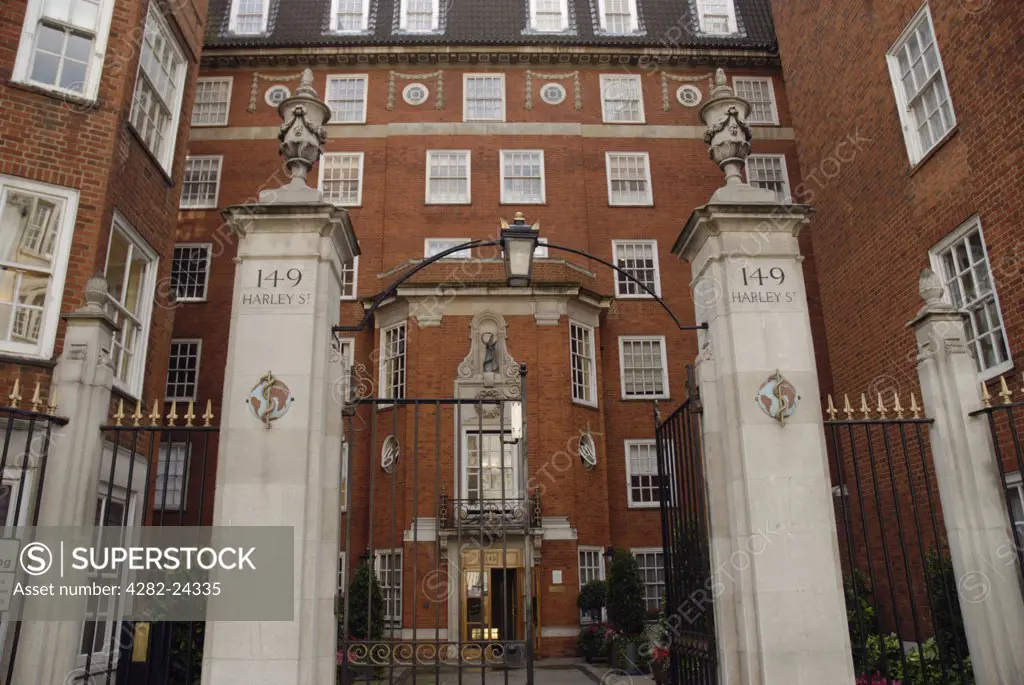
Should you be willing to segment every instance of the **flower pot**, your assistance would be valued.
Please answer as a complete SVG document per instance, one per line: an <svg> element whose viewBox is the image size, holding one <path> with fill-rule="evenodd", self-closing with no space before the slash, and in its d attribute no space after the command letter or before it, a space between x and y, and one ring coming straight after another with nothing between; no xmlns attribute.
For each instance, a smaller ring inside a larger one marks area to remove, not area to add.
<svg viewBox="0 0 1024 685"><path fill-rule="evenodd" d="M670 681L670 673L669 666L670 662L668 658L663 658L652 662L652 676L656 683L660 685L667 685Z"/></svg>

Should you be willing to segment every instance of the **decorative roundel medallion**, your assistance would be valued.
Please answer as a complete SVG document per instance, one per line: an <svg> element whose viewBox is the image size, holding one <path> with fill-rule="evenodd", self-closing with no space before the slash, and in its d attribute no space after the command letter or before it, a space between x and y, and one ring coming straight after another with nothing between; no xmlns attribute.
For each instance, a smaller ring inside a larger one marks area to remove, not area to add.
<svg viewBox="0 0 1024 685"><path fill-rule="evenodd" d="M593 470L597 464L597 458L596 447L593 439L589 431L581 434L579 442L579 452L581 461L585 469L589 471Z"/></svg>
<svg viewBox="0 0 1024 685"><path fill-rule="evenodd" d="M267 89L265 96L265 100L268 105L276 108L285 100L291 96L291 92L288 87L281 85L276 85Z"/></svg>
<svg viewBox="0 0 1024 685"><path fill-rule="evenodd" d="M540 95L542 100L549 105L556 105L562 103L566 98L566 89L560 84L554 83L550 83L545 85L541 88Z"/></svg>
<svg viewBox="0 0 1024 685"><path fill-rule="evenodd" d="M381 464L382 468L385 472L392 473L398 463L400 451L400 446L397 437L392 434L387 437L384 442L382 447Z"/></svg>
<svg viewBox="0 0 1024 685"><path fill-rule="evenodd" d="M702 93L696 86L690 85L682 85L677 89L676 96L679 103L684 106L689 107L696 107L702 100Z"/></svg>
<svg viewBox="0 0 1024 685"><path fill-rule="evenodd" d="M424 103L429 96L429 91L427 87L420 83L413 83L406 86L403 90L403 100L410 105L418 106Z"/></svg>

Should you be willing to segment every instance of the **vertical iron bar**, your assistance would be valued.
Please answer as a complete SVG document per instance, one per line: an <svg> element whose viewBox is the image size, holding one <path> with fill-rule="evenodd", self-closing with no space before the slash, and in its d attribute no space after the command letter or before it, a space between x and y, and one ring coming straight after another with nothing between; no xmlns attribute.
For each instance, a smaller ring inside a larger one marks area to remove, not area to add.
<svg viewBox="0 0 1024 685"><path fill-rule="evenodd" d="M372 608L373 588L376 582L375 555L373 548L373 528L374 519L372 515L368 515L367 520L368 535L366 551L369 576L369 590L367 594L367 628L366 633L362 638L365 642L366 654L368 663L372 663L372 659L369 659L371 646L369 637L373 634L372 621L373 617ZM377 468L374 458L377 450L377 418L379 407L375 403L370 410L370 449L369 472L369 502L367 511L372 513L374 509L375 489L375 475Z"/></svg>
<svg viewBox="0 0 1024 685"><path fill-rule="evenodd" d="M352 555L352 533L353 505L354 497L352 491L354 462L357 456L352 440L352 416L346 416L343 408L342 429L343 449L347 450L344 514L345 518L345 561L346 567L343 580L346 584L342 597L341 676L341 685L346 685L349 681L349 676L351 669L349 648L350 594L348 582L348 578L351 574L351 568L355 567L358 573L359 569L355 565L355 560ZM352 409L353 414L360 408L356 404ZM369 590L372 594L372 582ZM375 407L370 408L375 411Z"/></svg>
<svg viewBox="0 0 1024 685"><path fill-rule="evenodd" d="M441 454L440 443L442 404L435 402L434 452L435 478L434 504L438 514L438 519L435 524L435 582L439 582L441 578L442 535L441 530L445 525L444 519L447 515L447 511L439 510L441 485ZM435 650L434 654L435 666L435 676L434 685L440 685L440 667L441 659L440 634L440 597L435 595L434 599L435 611ZM451 586L453 581L450 572L446 572L445 577L447 584L444 591L446 604L451 602ZM450 643L453 627L448 623L447 639ZM449 559L447 568L451 569L451 560ZM460 409L456 404L456 412Z"/></svg>
<svg viewBox="0 0 1024 685"><path fill-rule="evenodd" d="M395 623L402 624L402 615L404 611L404 545L396 546L396 527L398 507L396 491L400 465L402 461L401 448L401 442L398 438L398 427L397 416L401 405L396 405L391 409L392 421L392 430L391 435L396 439L396 453L390 474L391 488L391 534L389 560L387 572L389 576L389 590L392 597L391 608L392 613L397 608L397 617L393 613L390 622L390 649L388 653L388 676L389 683L394 683L394 669L396 644L395 639ZM398 582L396 591L396 554L395 549L399 549L397 574ZM382 558L382 570L384 566Z"/></svg>
<svg viewBox="0 0 1024 685"><path fill-rule="evenodd" d="M413 431L412 468L413 472L412 485L413 514L412 521L413 530L412 551L413 562L412 615L412 685L416 685L418 666L417 660L418 652L418 603L417 588L421 586L418 576L418 516L420 492L419 487L419 472L418 468L419 456L419 428L420 406L417 402L414 406L413 417ZM434 462L436 468L439 464Z"/></svg>
<svg viewBox="0 0 1024 685"><path fill-rule="evenodd" d="M1024 476L1024 453L1014 414L1014 406L1008 406L1004 408L1006 414L1017 463L1018 473ZM1011 532L1018 554L1019 569L1022 576L1021 580L1024 581L1024 531L1019 530L1014 524L1012 513L1010 519ZM997 456L1000 472L1003 476L1003 482L1004 498L1006 495L1006 487L1005 470L1001 456ZM993 433L993 443L998 444L997 436Z"/></svg>
<svg viewBox="0 0 1024 685"><path fill-rule="evenodd" d="M527 563L524 550L524 579L527 589L527 599L525 603L526 635L527 639L526 650L527 664L526 685L534 685L533 597L534 593L532 573L532 557ZM527 383L527 367L526 363L520 363L521 386L520 387L523 423L522 428L522 463L525 476L529 478L528 404ZM526 538L527 547L531 546L528 534Z"/></svg>

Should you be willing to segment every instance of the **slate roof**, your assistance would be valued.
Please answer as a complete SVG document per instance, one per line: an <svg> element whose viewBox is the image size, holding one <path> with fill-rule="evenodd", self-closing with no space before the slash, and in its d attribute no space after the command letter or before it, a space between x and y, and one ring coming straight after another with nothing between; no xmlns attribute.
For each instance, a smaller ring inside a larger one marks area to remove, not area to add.
<svg viewBox="0 0 1024 685"><path fill-rule="evenodd" d="M235 36L228 31L231 0L210 0L206 47L245 47L402 46L425 45L448 46L540 46L548 45L631 48L714 48L776 51L776 42L769 0L734 0L739 33L729 36L712 36L699 33L695 0L637 0L640 32L630 35L607 35L599 32L598 0L569 0L570 30L560 34L538 33L529 31L529 0L441 0L441 30L427 34L408 34L398 30L398 0L370 0L370 29L363 34L341 35L329 32L331 0L271 0L267 33L257 36Z"/></svg>

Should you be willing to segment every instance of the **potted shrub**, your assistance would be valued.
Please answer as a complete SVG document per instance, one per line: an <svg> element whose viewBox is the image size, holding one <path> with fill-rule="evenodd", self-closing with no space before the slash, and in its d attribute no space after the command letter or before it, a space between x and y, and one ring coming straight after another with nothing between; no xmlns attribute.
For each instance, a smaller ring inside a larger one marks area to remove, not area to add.
<svg viewBox="0 0 1024 685"><path fill-rule="evenodd" d="M348 590L349 601L348 612L348 642L350 649L353 642L379 640L382 634L384 618L383 595L374 572L368 562L364 561L355 573ZM374 666L363 663L352 664L348 655L341 650L341 638L344 626L344 615L339 615L339 640L338 665L342 683L347 683L356 680L372 680L374 673Z"/></svg>
<svg viewBox="0 0 1024 685"><path fill-rule="evenodd" d="M579 634L578 643L580 650L584 657L587 663L593 663L595 659L606 656L607 652L608 632L607 625L598 623L582 627Z"/></svg>
<svg viewBox="0 0 1024 685"><path fill-rule="evenodd" d="M645 641L646 604L644 597L644 587L635 558L628 550L617 549L614 553L609 574L607 592L607 609L609 622L618 634L613 650L613 667L624 670L631 674L637 674L642 669L638 646Z"/></svg>
<svg viewBox="0 0 1024 685"><path fill-rule="evenodd" d="M670 681L670 665L669 652L665 647L655 646L651 652L651 670L654 680L661 685L667 685Z"/></svg>
<svg viewBox="0 0 1024 685"><path fill-rule="evenodd" d="M601 614L606 604L607 590L607 583L602 580L595 580L587 583L580 589L577 600L578 608L595 623L601 622Z"/></svg>

